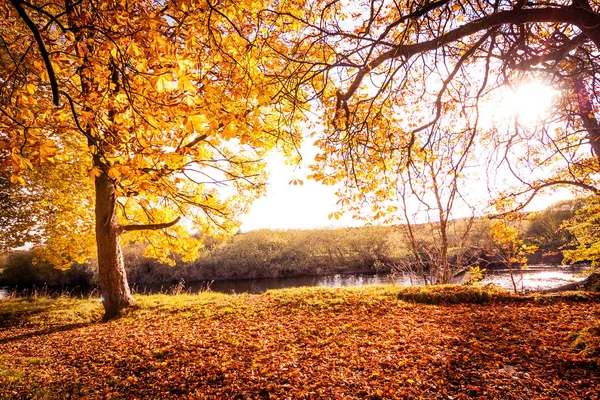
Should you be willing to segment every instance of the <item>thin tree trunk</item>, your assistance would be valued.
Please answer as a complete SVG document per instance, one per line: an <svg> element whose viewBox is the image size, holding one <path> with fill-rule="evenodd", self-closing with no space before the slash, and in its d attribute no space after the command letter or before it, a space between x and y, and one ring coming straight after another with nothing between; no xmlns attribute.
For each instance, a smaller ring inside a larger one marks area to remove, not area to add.
<svg viewBox="0 0 600 400"><path fill-rule="evenodd" d="M106 320L114 317L123 309L134 304L134 300L131 295L126 275L120 243L121 228L117 220L116 207L116 199L113 183L105 173L95 178L96 203L95 207L96 225L96 236L98 259L99 280L101 288L105 312L104 319Z"/></svg>
<svg viewBox="0 0 600 400"><path fill-rule="evenodd" d="M512 263L509 262L508 265L510 276L514 291L515 294L519 293L518 292L517 286L514 278L514 274L513 270Z"/></svg>

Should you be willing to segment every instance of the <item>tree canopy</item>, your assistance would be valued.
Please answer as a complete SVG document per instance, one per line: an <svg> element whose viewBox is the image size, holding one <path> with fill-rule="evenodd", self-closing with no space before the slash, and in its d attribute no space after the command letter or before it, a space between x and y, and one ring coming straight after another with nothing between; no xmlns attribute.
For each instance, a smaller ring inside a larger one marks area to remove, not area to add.
<svg viewBox="0 0 600 400"><path fill-rule="evenodd" d="M256 13L233 2L157 1L65 1L55 2L11 0L1 7L0 38L0 149L2 153L0 168L13 183L29 184L25 174L35 170L41 180L69 205L59 218L69 228L44 241L59 241L65 261L82 250L70 245L83 221L93 210L101 282L107 315L131 303L118 240L123 233L127 240L149 239L147 254L168 261L170 252L179 252L186 258L196 257L202 242L191 236L181 217L200 232L215 236L233 233L238 225L236 219L264 189L264 155L277 145L289 149L294 140L279 129L281 111L271 102L275 89L258 66L264 48L258 43ZM58 188L84 164L88 177L80 175L68 187ZM87 201L77 202L79 193L94 194L94 209ZM53 165L71 161L59 168Z"/></svg>
<svg viewBox="0 0 600 400"><path fill-rule="evenodd" d="M394 198L403 181L413 180L418 170L420 178L426 178L425 171L433 156L463 175L472 167L487 165L491 195L499 198L499 209L520 208L527 204L533 195L550 186L564 185L596 192L600 145L597 116L598 46L600 42L600 4L583 0L567 1L470 1L452 0L395 2L380 0L366 2L322 1L306 1L306 13L272 11L272 18L296 26L295 32L280 39L293 51L286 53L286 63L280 74L288 93L298 104L318 104L325 126L324 133L316 136L316 144L322 150L316 160L313 177L326 184L340 184L341 203L352 209L370 202L373 216L381 218L397 213L386 204ZM547 115L531 124L518 116L489 125L482 107L500 93L532 80L541 82L557 91L557 97ZM511 175L513 187L503 193L501 184L494 188L494 181L503 180ZM449 154L439 150L440 146L453 149Z"/></svg>

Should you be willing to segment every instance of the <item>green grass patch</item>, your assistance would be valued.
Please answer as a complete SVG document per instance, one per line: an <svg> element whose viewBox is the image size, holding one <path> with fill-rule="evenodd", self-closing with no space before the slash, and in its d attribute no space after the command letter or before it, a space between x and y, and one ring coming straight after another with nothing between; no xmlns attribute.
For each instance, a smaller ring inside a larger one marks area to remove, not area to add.
<svg viewBox="0 0 600 400"><path fill-rule="evenodd" d="M76 324L93 322L98 320L102 317L103 311L101 303L98 299L79 299L63 297L56 298L37 296L38 297L14 298L4 299L0 300L0 325L8 326L15 325L30 325L34 326Z"/></svg>
<svg viewBox="0 0 600 400"><path fill-rule="evenodd" d="M561 294L519 296L493 286L478 287L474 286L446 285L405 287L388 284L338 288L306 287L271 290L263 294L226 294L214 292L203 292L196 294L183 293L176 295L163 294L147 295L134 295L137 307L125 310L121 315L120 319L158 319L173 316L190 319L203 318L214 318L268 312L271 308L286 307L302 309L307 307L325 310L339 310L361 304L371 304L392 299L425 304L483 304L496 301L532 301L551 302L561 299L583 302L598 299L594 294L582 292L569 292ZM97 299L79 299L63 297L55 298L39 296L24 298L12 298L0 300L0 326L24 326L47 327L93 323L101 320L103 313L102 303Z"/></svg>
<svg viewBox="0 0 600 400"><path fill-rule="evenodd" d="M3 378L10 382L10 381L15 380L21 379L23 375L23 372L19 370L12 366L9 366L9 357L4 355L0 355L0 378Z"/></svg>
<svg viewBox="0 0 600 400"><path fill-rule="evenodd" d="M572 341L572 346L579 354L592 361L595 365L595 367L600 369L600 321L596 321L593 325L586 327L580 331L572 335L573 343Z"/></svg>

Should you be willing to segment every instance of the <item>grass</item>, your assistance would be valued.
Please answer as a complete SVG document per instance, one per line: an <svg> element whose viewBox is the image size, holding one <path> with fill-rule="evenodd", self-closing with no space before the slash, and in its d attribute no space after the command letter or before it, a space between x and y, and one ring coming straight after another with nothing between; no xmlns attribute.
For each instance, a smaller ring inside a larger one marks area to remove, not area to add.
<svg viewBox="0 0 600 400"><path fill-rule="evenodd" d="M386 398L594 398L600 379L598 361L589 354L597 354L597 327L590 329L590 320L600 315L600 298L595 294L577 292L566 295L518 296L493 288L450 286L420 288L381 285L350 288L299 288L269 291L261 295L211 293L168 295L135 295L139 308L128 310L114 320L101 324L102 307L98 298L82 299L35 297L0 300L0 398L71 398L239 398L333 398L379 399Z"/></svg>

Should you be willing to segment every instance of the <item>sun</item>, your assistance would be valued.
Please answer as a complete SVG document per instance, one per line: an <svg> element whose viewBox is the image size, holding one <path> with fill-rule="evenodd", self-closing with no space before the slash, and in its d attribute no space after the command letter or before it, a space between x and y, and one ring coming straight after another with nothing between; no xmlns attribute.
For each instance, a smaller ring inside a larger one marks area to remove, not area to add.
<svg viewBox="0 0 600 400"><path fill-rule="evenodd" d="M536 81L527 81L514 86L496 91L494 98L484 103L480 110L482 118L481 118L483 125L497 126L502 124L513 123L516 119L520 125L528 127L533 127L547 116L552 106L557 100L559 93L557 90L542 82Z"/></svg>

